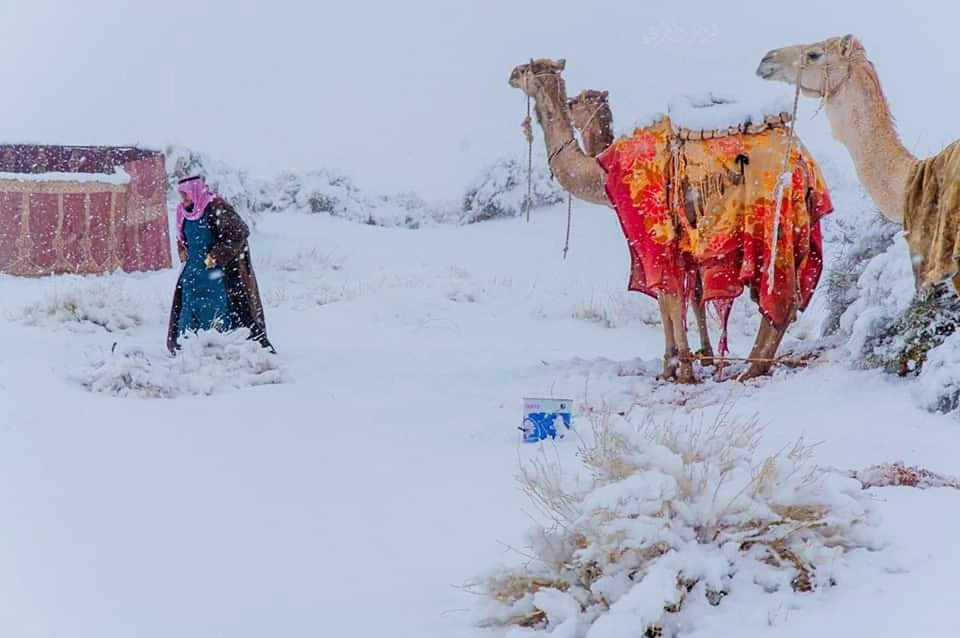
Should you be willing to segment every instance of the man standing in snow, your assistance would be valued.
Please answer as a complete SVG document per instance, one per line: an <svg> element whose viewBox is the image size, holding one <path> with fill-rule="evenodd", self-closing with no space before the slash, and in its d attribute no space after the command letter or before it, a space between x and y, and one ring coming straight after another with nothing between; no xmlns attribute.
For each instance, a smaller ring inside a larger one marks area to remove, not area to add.
<svg viewBox="0 0 960 638"><path fill-rule="evenodd" d="M223 331L244 327L250 330L252 339L276 353L266 336L264 313L250 256L248 241L249 229L232 206L209 188L202 176L194 176L180 180L178 188L182 201L177 208L178 253L184 266L176 286L168 327L167 348L173 354L179 347L178 338L188 331L215 329Z"/></svg>

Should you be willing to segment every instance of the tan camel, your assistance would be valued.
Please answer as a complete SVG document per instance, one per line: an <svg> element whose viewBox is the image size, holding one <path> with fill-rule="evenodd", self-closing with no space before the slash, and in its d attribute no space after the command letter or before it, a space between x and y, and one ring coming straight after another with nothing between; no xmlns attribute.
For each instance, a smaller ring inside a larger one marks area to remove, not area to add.
<svg viewBox="0 0 960 638"><path fill-rule="evenodd" d="M756 73L765 80L785 82L799 87L803 95L821 99L834 137L847 148L864 188L882 214L891 221L905 226L918 286L924 288L953 276L954 286L958 289L957 260L960 255L958 231L960 164L960 145L955 142L932 157L920 161L901 142L875 69L860 41L851 34L810 44L790 46L770 51L761 60Z"/></svg>
<svg viewBox="0 0 960 638"><path fill-rule="evenodd" d="M562 187L576 198L591 203L614 207L606 191L607 174L598 161L583 151L577 143L564 81L561 74L565 66L565 60L538 59L515 67L509 78L510 86L520 89L534 100L537 119L542 128L550 168ZM663 377L685 383L695 382L683 316L683 300L679 294L660 291L657 295L665 338ZM752 362L739 379L744 380L769 373L772 361L786 330L786 325L779 329L763 316L750 356ZM595 153L607 134L602 120L598 128L600 134L595 136L591 130L584 143ZM592 114L592 109L585 105L585 109L578 114L578 121ZM709 338L702 341L705 350L709 348ZM691 204L688 191L685 207L689 209ZM706 332L705 324L700 333L702 340ZM601 101L605 103L606 97L600 91ZM796 307L790 313L795 317Z"/></svg>

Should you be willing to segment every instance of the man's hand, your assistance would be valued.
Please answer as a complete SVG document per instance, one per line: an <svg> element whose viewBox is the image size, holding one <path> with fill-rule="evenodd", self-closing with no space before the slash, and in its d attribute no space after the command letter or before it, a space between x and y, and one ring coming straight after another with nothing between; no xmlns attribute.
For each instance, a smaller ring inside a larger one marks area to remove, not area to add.
<svg viewBox="0 0 960 638"><path fill-rule="evenodd" d="M215 266L215 262L212 256L208 254L204 259L204 263L207 269L211 269Z"/></svg>
<svg viewBox="0 0 960 638"><path fill-rule="evenodd" d="M185 262L187 259L187 249L185 245L181 243L178 243L178 255L181 262Z"/></svg>

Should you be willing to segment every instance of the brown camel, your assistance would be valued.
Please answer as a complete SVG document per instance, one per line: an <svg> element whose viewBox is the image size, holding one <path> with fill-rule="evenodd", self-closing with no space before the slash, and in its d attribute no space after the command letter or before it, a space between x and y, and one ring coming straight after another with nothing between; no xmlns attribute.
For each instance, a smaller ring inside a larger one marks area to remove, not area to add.
<svg viewBox="0 0 960 638"><path fill-rule="evenodd" d="M534 100L537 118L542 128L551 171L565 190L582 201L614 207L606 188L607 174L603 167L592 155L602 151L601 145L612 138L611 128L612 118L604 92L588 92L568 103L564 81L561 76L566 60L539 59L516 67L510 75L509 85L522 90ZM686 383L695 382L688 342L683 319L684 303L680 294L659 290L657 294L665 337L663 377ZM750 355L752 362L739 379L743 380L768 374L774 357L788 325L778 328L764 315ZM576 142L571 110L576 111L577 122L583 127L584 140L590 154L584 152ZM703 202L692 196L696 193L687 189L684 207L689 214L691 210L702 209ZM704 320L701 329L702 348L709 352L710 346ZM698 307L697 318L699 323L702 316L702 304L694 304ZM741 177L741 184L754 179L748 174ZM728 197L737 197L737 191L729 188ZM792 321L798 308L794 306L790 312ZM757 290L751 290L755 299Z"/></svg>
<svg viewBox="0 0 960 638"><path fill-rule="evenodd" d="M915 157L901 142L874 66L867 57L862 43L851 34L810 44L790 46L770 51L762 59L756 72L763 79L798 85L803 96L820 98L834 137L846 147L854 163L859 179L872 200L886 218L905 227L918 287L922 289L952 277L955 289L960 290L957 273L960 254L960 143L954 142L936 155L922 160Z"/></svg>

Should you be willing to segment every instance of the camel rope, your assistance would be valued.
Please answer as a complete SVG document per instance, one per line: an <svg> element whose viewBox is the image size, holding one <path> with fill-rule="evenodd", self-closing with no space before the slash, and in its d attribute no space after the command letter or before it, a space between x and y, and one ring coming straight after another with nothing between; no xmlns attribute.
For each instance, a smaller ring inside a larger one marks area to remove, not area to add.
<svg viewBox="0 0 960 638"><path fill-rule="evenodd" d="M524 133L528 144L527 191L527 196L525 202L526 221L529 222L530 218L530 209L532 201L532 159L533 137L530 110L531 112L531 97L528 93L527 98L527 111L525 120L523 122Z"/></svg>
<svg viewBox="0 0 960 638"><path fill-rule="evenodd" d="M783 193L787 179L792 179L792 172L788 173L787 168L789 157L795 138L795 126L801 87L801 79L805 61L805 54L801 52L800 66L797 73L792 113L787 142L782 162L781 173L778 178L775 193L776 204L775 209L773 230L771 240L771 256L767 274L768 278L767 287L767 293L772 294L775 281L775 266L776 262L781 218Z"/></svg>
<svg viewBox="0 0 960 638"><path fill-rule="evenodd" d="M808 359L785 356L774 357L770 358L756 357L728 357L710 356L699 353L687 355L676 355L677 360L686 362L705 361L709 360L713 361L753 363L767 363L783 365L790 367L803 367L812 364L825 364L831 362L825 359L813 358Z"/></svg>

